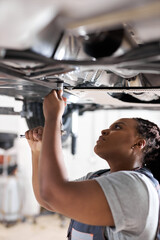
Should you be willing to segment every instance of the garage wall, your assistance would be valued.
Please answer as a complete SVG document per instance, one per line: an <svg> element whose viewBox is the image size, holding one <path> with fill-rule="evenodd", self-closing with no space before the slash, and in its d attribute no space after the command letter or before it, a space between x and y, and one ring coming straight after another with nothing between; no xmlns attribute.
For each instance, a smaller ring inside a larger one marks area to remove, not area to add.
<svg viewBox="0 0 160 240"><path fill-rule="evenodd" d="M29 216L35 215L39 213L39 205L36 200L33 193L32 184L32 180L31 156L29 147L27 143L26 139L20 139L19 135L24 133L28 128L26 124L25 119L22 118L18 115L12 116L14 115L0 115L0 132L7 132L16 133L18 136L14 143L14 146L13 151L17 152L18 172L17 177L19 182L22 184L23 188L23 202L22 215ZM13 107L16 112L17 112L21 111L22 107L22 102L18 101L15 101L14 98L2 96L0 96L0 107ZM12 152L12 149L8 150Z"/></svg>

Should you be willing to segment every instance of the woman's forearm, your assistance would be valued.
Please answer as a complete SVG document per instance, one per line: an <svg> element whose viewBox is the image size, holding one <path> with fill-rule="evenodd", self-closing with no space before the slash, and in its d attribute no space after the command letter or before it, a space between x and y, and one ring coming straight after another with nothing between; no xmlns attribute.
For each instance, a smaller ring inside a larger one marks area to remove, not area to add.
<svg viewBox="0 0 160 240"><path fill-rule="evenodd" d="M46 202L41 198L39 190L39 179L38 174L39 162L39 158L40 152L33 152L32 150L32 181L33 189L36 199L41 206L51 211L51 209L53 212L53 209L50 208Z"/></svg>
<svg viewBox="0 0 160 240"><path fill-rule="evenodd" d="M54 196L58 196L60 190L63 183L67 180L67 176L63 159L63 155L61 141L61 134L60 119L56 118L52 119L46 119L45 124L43 135L42 143L42 147L40 157L39 173L40 193L42 197L42 198L47 199L52 195L52 199Z"/></svg>

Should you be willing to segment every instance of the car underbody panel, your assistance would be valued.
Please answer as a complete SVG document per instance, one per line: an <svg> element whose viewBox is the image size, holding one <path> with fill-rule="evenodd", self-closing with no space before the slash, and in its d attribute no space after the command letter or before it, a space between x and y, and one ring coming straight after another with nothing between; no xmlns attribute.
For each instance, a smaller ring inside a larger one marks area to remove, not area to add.
<svg viewBox="0 0 160 240"><path fill-rule="evenodd" d="M159 1L130 1L124 0L107 3L103 0L96 4L90 9L89 6L93 5L90 0L84 2L74 1L60 1L45 1L45 5L42 0L36 10L35 3L31 3L26 6L24 1L15 0L12 11L8 1L0 3L0 14L3 24L0 25L0 29L2 37L0 40L0 94L5 95L12 96L18 99L30 101L41 101L45 95L49 93L51 89L58 89L59 85L63 83L65 95L67 96L68 102L82 104L97 104L104 108L138 107L155 108L160 108L160 86L159 82L160 70L160 30L159 26L160 22L160 5ZM9 14L13 17L13 22L8 19ZM15 14L19 10L24 14Z"/></svg>

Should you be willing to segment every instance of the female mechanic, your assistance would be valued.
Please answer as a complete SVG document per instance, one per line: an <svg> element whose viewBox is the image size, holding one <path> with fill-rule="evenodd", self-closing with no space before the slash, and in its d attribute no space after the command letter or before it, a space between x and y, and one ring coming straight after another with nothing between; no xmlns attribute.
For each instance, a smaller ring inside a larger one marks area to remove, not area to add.
<svg viewBox="0 0 160 240"><path fill-rule="evenodd" d="M62 91L53 91L44 98L43 110L45 119L45 124L44 128L40 127L27 131L25 134L32 152L33 174L33 188L36 197L41 206L51 211L60 213L72 219L68 232L68 239L73 240L100 240L104 239L121 240L155 240L157 232L159 213L159 199L152 175L145 167L151 169L156 178L159 178L160 162L160 130L157 125L149 121L137 118L124 118L116 121L107 129L103 130L94 148L94 152L109 163L110 171L100 171L96 173L90 173L85 177L77 181L68 181L63 158L61 140L61 120L65 105L64 99L62 96Z"/></svg>

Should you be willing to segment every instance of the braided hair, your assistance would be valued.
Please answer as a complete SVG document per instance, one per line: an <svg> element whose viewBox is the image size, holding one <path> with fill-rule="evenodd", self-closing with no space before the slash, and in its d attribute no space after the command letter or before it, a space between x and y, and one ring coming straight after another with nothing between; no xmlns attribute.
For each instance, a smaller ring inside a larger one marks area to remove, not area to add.
<svg viewBox="0 0 160 240"><path fill-rule="evenodd" d="M144 119L138 118L132 118L137 121L137 131L141 137L142 137L146 140L146 144L143 150L143 166L148 168L153 174L155 178L160 181L160 130L158 126L154 123Z"/></svg>

